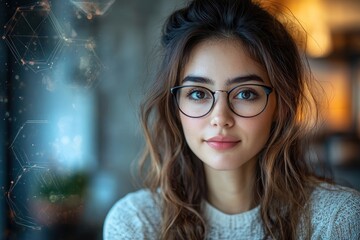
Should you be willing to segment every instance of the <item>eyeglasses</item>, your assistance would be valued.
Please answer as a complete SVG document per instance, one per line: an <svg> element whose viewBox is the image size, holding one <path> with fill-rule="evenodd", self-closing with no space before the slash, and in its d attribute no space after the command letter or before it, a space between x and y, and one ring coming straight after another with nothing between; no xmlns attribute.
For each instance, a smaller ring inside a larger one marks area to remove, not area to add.
<svg viewBox="0 0 360 240"><path fill-rule="evenodd" d="M271 87L259 84L244 84L236 86L229 91L221 90L213 91L205 87L193 85L178 86L171 88L171 92L175 98L176 103L180 111L185 115L192 118L199 118L208 114L213 108L216 100L214 94L222 92L227 93L227 100L229 108L237 115L241 117L248 118L255 117L264 111L267 105L269 96L273 90Z"/></svg>

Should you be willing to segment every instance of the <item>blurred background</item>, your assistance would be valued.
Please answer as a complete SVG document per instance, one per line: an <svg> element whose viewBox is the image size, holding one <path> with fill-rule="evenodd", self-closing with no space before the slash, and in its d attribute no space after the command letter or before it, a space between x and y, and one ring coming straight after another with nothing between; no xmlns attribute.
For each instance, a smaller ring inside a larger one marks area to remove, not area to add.
<svg viewBox="0 0 360 240"><path fill-rule="evenodd" d="M104 219L112 204L127 193L138 188L132 165L139 155L143 145L142 133L138 122L138 105L143 95L143 86L153 78L156 67L161 26L166 18L173 10L183 6L185 1L165 0L64 0L58 1L0 0L0 119L0 239L102 239L102 226ZM323 121L309 156L314 156L314 165L326 170L321 172L333 177L340 184L360 189L360 0L278 0L271 3L275 8L280 4L288 7L308 33L306 52L314 75L321 84L326 93L326 98L321 105Z"/></svg>

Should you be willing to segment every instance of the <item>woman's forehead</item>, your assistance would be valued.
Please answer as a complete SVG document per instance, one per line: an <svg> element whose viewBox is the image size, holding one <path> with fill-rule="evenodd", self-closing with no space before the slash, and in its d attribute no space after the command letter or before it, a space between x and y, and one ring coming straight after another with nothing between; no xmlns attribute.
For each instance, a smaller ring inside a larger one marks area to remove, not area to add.
<svg viewBox="0 0 360 240"><path fill-rule="evenodd" d="M264 68L256 61L251 58L246 47L241 41L234 39L210 39L199 43L193 48L189 54L187 61L181 70L180 79L180 84L188 77L200 77L205 79L209 79L208 84L221 79L225 83L231 82L238 83L235 81L244 80L248 80L259 81L268 84L270 84L267 73Z"/></svg>

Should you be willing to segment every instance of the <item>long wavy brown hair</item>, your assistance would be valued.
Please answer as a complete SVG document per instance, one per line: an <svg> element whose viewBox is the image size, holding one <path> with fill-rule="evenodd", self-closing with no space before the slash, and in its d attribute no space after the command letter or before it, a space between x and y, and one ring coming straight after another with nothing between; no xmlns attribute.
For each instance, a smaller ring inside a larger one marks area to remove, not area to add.
<svg viewBox="0 0 360 240"><path fill-rule="evenodd" d="M312 189L318 181L310 171L305 158L308 145L307 140L314 118L309 119L316 111L316 103L313 98L309 86L312 80L308 66L301 54L292 34L287 25L268 9L250 0L193 0L185 7L171 14L164 25L162 39L162 60L157 76L151 83L141 107L141 119L146 141L146 147L140 162L140 168L146 187L161 195L162 221L159 239L204 239L206 235L206 223L202 214L202 202L206 195L206 183L202 162L196 158L186 143L179 117L179 113L169 89L179 84L179 76L194 47L201 42L211 38L229 38L241 41L250 56L264 67L276 94L276 121L273 125L268 142L259 155L257 170L256 193L266 236L275 239L296 239L301 217L308 216L308 201ZM311 231L309 222L305 221L308 225L307 231Z"/></svg>

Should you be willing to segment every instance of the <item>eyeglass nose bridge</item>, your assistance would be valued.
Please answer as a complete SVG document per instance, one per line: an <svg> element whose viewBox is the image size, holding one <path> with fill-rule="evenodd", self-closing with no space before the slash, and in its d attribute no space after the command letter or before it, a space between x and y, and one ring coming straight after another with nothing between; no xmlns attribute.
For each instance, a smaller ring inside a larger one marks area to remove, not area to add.
<svg viewBox="0 0 360 240"><path fill-rule="evenodd" d="M219 93L223 92L221 93L226 93L228 98L230 92L225 90L216 90L212 92L212 94L214 98L215 99L216 99L215 96L216 93L221 92Z"/></svg>
<svg viewBox="0 0 360 240"><path fill-rule="evenodd" d="M219 98L214 95L217 93L226 93L226 101L227 105L232 112L234 110L231 107L230 100L229 102L229 97L230 91L222 90L214 90L216 91L212 91L213 98L213 102L212 106L209 111L210 112L212 111L215 106L216 102L217 104L218 99Z"/></svg>

